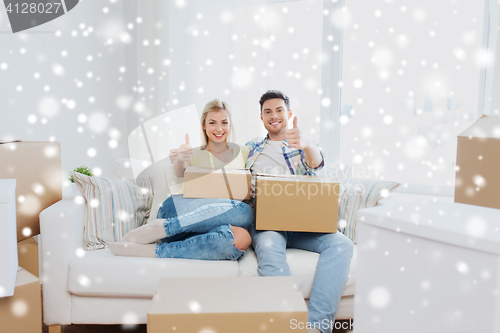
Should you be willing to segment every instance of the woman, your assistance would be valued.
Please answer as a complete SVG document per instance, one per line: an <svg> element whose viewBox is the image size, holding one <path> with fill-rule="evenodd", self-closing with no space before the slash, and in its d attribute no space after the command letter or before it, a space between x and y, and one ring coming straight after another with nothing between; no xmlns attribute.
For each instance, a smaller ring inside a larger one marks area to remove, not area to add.
<svg viewBox="0 0 500 333"><path fill-rule="evenodd" d="M246 228L250 226L253 221L253 211L249 205L240 201L227 199L195 199L183 198L182 191L169 197L160 208L156 220L130 232L123 238L123 242L110 244L111 251L116 255L216 260L226 259L235 260L242 256L251 243L251 238ZM202 136L204 143L202 147L193 149L189 143L189 137L186 133L185 142L178 150L173 160L176 177L183 177L187 166L214 168L244 169L248 155L248 148L228 142L232 132L231 114L227 103L216 99L207 103L201 117ZM159 240L163 241L159 244L148 244Z"/></svg>

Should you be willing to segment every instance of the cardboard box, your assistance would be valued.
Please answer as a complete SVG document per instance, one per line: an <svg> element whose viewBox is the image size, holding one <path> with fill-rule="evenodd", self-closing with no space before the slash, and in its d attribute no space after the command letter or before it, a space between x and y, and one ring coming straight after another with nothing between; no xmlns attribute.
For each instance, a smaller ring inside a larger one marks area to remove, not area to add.
<svg viewBox="0 0 500 333"><path fill-rule="evenodd" d="M457 168L455 186L455 202L500 209L500 116L483 116L467 129L458 135L457 144L457 159L456 164Z"/></svg>
<svg viewBox="0 0 500 333"><path fill-rule="evenodd" d="M20 332L41 333L42 329L41 293L39 279L20 267L17 276L14 296L8 297L0 298L0 331L3 333L16 333Z"/></svg>
<svg viewBox="0 0 500 333"><path fill-rule="evenodd" d="M62 199L61 149L60 143L54 142L12 142L8 143L0 143L0 159L2 163L0 170L0 178L9 178L17 180L16 196L17 200L16 206L17 212L17 240L20 241L40 233L39 222L39 215L41 211Z"/></svg>
<svg viewBox="0 0 500 333"><path fill-rule="evenodd" d="M21 241L17 243L17 247L19 266L39 278L38 248L38 244L33 237L28 238L28 239Z"/></svg>
<svg viewBox="0 0 500 333"><path fill-rule="evenodd" d="M303 176L258 176L256 178L256 230L263 230L289 231L310 232L335 233L337 229L338 215L338 208L340 185L338 181L323 177Z"/></svg>
<svg viewBox="0 0 500 333"><path fill-rule="evenodd" d="M291 322L307 323L308 317L307 308L302 294L295 285L292 277L232 277L204 278L162 278L148 314L147 325L147 333L193 333L206 332L229 333L281 332L306 331L298 329L291 329Z"/></svg>
<svg viewBox="0 0 500 333"><path fill-rule="evenodd" d="M0 298L3 297L12 296L14 293L18 264L18 258L16 236L16 216L15 199L16 179L0 179Z"/></svg>
<svg viewBox="0 0 500 333"><path fill-rule="evenodd" d="M221 198L239 200L246 200L250 199L251 191L251 174L249 170L241 169L218 169L187 167L184 176L184 197L189 198Z"/></svg>

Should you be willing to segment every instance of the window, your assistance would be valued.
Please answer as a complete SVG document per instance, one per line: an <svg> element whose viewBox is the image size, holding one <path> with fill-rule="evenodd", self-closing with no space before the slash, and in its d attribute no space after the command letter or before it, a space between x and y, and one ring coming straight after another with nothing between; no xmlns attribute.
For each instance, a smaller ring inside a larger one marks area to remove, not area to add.
<svg viewBox="0 0 500 333"><path fill-rule="evenodd" d="M337 84L340 79L340 40L341 26L334 16L339 17L337 9L343 1L305 0L297 1L239 0L213 1L209 6L205 0L187 1L171 1L160 4L158 21L163 22L159 32L162 42L157 51L158 71L160 78L157 89L158 113L166 112L195 103L199 114L207 102L215 97L228 101L233 111L233 122L235 126L236 142L242 143L256 136L264 136L266 132L259 117L259 98L267 89L278 89L284 91L291 99L292 109L299 118L299 126L308 137L323 144L326 150L338 146L338 136L332 130L334 122L338 123L340 104L340 91ZM326 155L334 161L339 152L333 152Z"/></svg>
<svg viewBox="0 0 500 333"><path fill-rule="evenodd" d="M343 80L340 140L340 161L354 166L354 176L384 179L406 183L441 187L449 194L455 179L456 136L478 119L478 99L481 68L485 65L485 54L482 50L484 3L476 0L439 2L424 0L416 2L402 2L387 0L372 1L347 1L343 50Z"/></svg>

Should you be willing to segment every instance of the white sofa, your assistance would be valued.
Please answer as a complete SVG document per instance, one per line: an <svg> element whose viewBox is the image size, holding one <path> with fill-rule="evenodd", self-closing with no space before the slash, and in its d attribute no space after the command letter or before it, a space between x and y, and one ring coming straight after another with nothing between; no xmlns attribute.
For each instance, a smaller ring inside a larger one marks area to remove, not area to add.
<svg viewBox="0 0 500 333"><path fill-rule="evenodd" d="M49 326L49 330L56 332L60 329L60 325L81 324L143 324L147 322L147 315L153 296L162 277L194 277L257 276L257 259L251 247L243 258L237 261L214 261L125 257L114 256L109 249L90 251L82 251L83 217L84 205L71 198L56 203L40 213L42 264L43 262L43 291L44 323ZM287 261L294 278L307 301L310 295L316 266L319 257L317 253L294 249L287 249ZM336 320L353 318L354 298L354 284L356 272L356 247L351 261L350 274L337 313ZM115 167L116 176L123 178L133 178L123 174L120 168L127 164L120 161ZM333 174L339 166L332 166L324 170L321 174ZM350 168L343 172L350 172Z"/></svg>

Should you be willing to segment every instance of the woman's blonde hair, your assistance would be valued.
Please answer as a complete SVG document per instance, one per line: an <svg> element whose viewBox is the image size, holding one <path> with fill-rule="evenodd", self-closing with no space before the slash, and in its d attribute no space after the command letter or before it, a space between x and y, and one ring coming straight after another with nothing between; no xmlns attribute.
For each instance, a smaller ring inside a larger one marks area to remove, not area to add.
<svg viewBox="0 0 500 333"><path fill-rule="evenodd" d="M208 102L205 106L202 113L201 117L202 141L202 146L204 150L206 148L209 141L208 137L204 128L205 122L207 117L207 113L213 111L219 111L224 110L228 113L230 129L227 137L226 142L231 142L233 135L233 130L232 117L229 104L227 102L215 99Z"/></svg>

